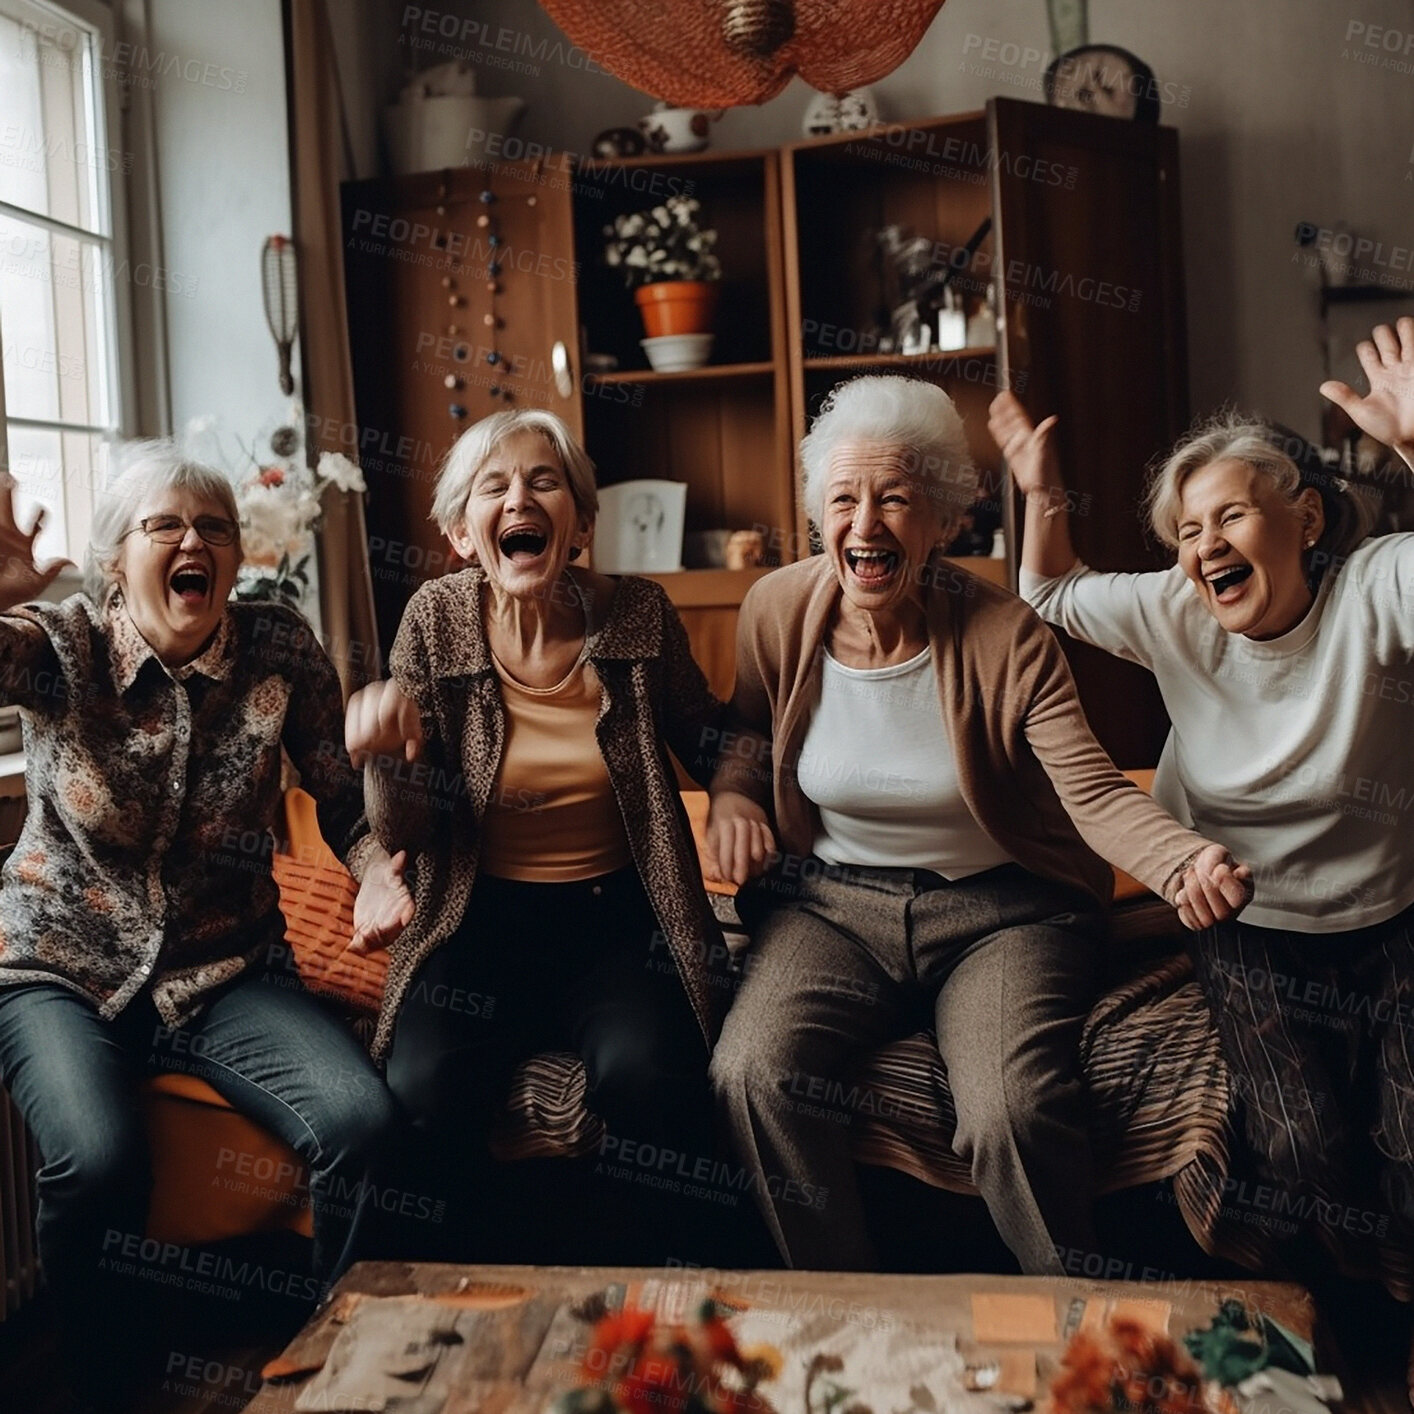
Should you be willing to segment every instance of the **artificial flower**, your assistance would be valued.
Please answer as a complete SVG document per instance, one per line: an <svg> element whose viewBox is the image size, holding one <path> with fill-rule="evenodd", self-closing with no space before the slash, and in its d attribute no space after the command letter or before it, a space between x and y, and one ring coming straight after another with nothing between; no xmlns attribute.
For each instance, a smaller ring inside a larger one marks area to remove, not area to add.
<svg viewBox="0 0 1414 1414"><path fill-rule="evenodd" d="M320 455L316 468L316 476L322 482L334 485L341 491L354 494L364 494L367 488L361 469L344 454L337 452L325 452Z"/></svg>

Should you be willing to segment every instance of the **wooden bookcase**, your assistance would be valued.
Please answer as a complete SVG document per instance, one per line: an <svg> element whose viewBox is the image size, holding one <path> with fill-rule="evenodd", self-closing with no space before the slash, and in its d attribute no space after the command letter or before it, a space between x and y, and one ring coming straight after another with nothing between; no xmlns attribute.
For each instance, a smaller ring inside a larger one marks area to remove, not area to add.
<svg viewBox="0 0 1414 1414"><path fill-rule="evenodd" d="M583 438L604 483L659 476L688 484L686 530L760 528L773 565L809 553L808 528L799 506L795 448L824 397L844 377L893 370L940 383L956 401L1006 533L1007 559L966 559L983 576L1014 585L1020 524L986 428L986 408L1000 386L1014 385L1034 414L1061 413L1060 450L1081 513L1072 520L1080 554L1099 569L1145 569L1156 562L1135 510L1143 466L1186 425L1186 379L1175 133L999 98L980 111L757 151L572 164L559 158L345 185L346 269L358 416L367 454L371 559L385 649L416 584L448 567L446 550L427 521L436 464L465 425L507 404L488 395L477 335L490 308L476 223L488 188L512 259L496 299L499 347L517 371L510 380L516 402L550 406ZM640 318L619 272L602 263L603 230L617 214L649 208L677 191L696 196L717 236L723 271L711 363L693 373L653 373L640 349ZM913 356L876 351L882 296L876 232L892 224L932 241L935 260L953 261L986 218L992 226L963 275L974 297L988 278L996 282L1001 316L995 345ZM1122 767L1153 765L1167 727L1149 675L1102 654L1069 646L1093 726ZM736 607L759 571L687 570L659 577L682 612L698 658L719 693L731 687ZM586 354L613 354L617 370L588 375L582 363ZM445 328L454 322L470 347L460 360Z"/></svg>

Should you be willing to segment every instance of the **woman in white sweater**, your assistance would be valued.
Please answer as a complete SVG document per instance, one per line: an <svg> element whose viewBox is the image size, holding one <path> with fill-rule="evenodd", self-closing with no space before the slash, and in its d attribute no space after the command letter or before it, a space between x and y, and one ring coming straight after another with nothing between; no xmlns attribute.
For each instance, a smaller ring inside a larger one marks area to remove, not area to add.
<svg viewBox="0 0 1414 1414"><path fill-rule="evenodd" d="M1360 541L1349 506L1314 465L1298 466L1290 440L1263 424L1223 417L1190 434L1156 473L1145 501L1153 531L1178 557L1167 573L1097 574L1077 560L1068 533L1065 492L1050 439L1055 417L1034 428L1017 398L1005 392L992 405L990 427L1027 502L1021 593L1044 618L1076 637L1148 667L1155 674L1173 725L1154 789L1161 804L1252 866L1256 896L1241 919L1208 926L1195 945L1197 970L1216 1019L1254 1158L1274 1185L1270 1211L1231 1214L1282 1236L1314 1228L1342 1267L1353 1269L1376 1248L1414 1251L1414 749L1414 533ZM1320 391L1414 468L1414 319L1403 318L1395 330L1383 325L1358 350L1370 393L1328 381ZM1392 1285L1408 1287L1408 1259L1384 1270Z"/></svg>

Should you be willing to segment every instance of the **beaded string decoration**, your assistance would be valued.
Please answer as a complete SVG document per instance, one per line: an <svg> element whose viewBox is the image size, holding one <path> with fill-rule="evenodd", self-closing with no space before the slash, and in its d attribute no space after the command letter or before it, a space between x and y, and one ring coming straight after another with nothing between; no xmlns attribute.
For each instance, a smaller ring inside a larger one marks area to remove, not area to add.
<svg viewBox="0 0 1414 1414"><path fill-rule="evenodd" d="M490 370L488 390L490 397L509 403L514 399L509 360L500 347L499 333L505 326L496 301L503 292L504 255L505 245L498 218L499 197L492 189L488 178L475 199L480 209L474 221L479 235L476 247L486 249L486 261L480 273L488 296L487 307L481 318L485 334L485 348L477 350ZM453 346L453 358L464 363L472 358L474 349L467 339L458 312L466 307L466 298L458 289L456 279L448 273L440 279L452 314L447 329L449 337L460 340ZM446 216L449 191L448 179L445 174L438 188L437 216ZM460 392L466 385L465 376L453 371L444 376L443 384L452 393ZM448 406L449 415L457 421L470 415L466 404L455 398ZM528 206L535 206L537 198L532 194L523 198ZM439 236L435 244L445 248L446 238Z"/></svg>

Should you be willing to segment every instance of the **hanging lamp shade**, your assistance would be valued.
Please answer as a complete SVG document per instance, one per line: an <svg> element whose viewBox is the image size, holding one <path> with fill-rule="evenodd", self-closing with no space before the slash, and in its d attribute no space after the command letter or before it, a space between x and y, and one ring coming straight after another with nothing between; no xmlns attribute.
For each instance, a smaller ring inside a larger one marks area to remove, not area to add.
<svg viewBox="0 0 1414 1414"><path fill-rule="evenodd" d="M622 81L674 106L716 109L765 102L779 93L795 73L821 92L839 93L877 81L897 68L914 49L945 0L672 0L669 4L638 0L540 0L543 7L573 43Z"/></svg>

